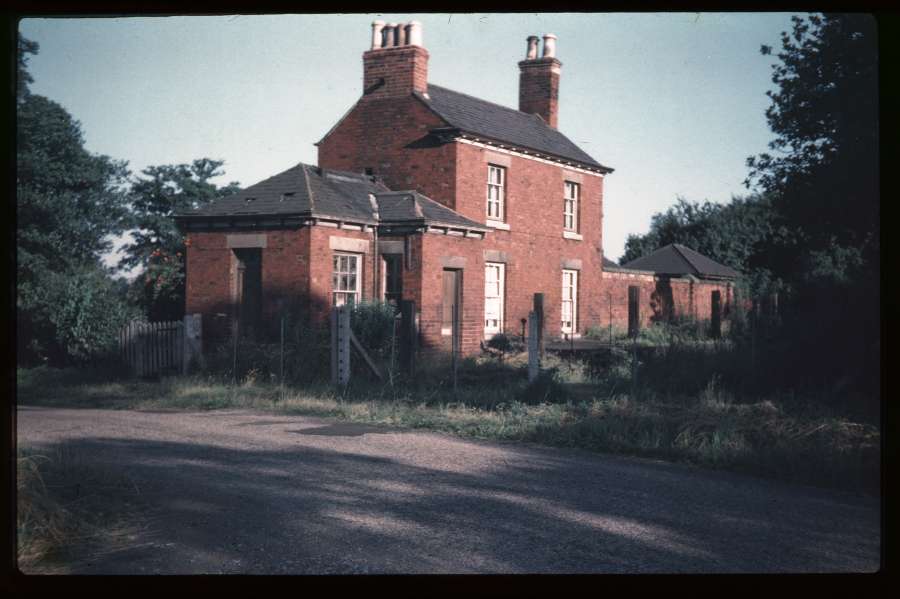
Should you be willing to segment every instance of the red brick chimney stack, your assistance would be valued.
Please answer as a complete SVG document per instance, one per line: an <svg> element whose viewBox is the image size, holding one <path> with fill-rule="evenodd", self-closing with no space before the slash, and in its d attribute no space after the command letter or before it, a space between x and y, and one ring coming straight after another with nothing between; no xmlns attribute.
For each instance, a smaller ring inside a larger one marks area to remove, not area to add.
<svg viewBox="0 0 900 599"><path fill-rule="evenodd" d="M408 96L414 91L427 92L427 70L429 54L422 45L422 27L420 22L414 21L402 24L392 23L386 24L382 21L375 21L372 25L372 48L363 54L364 71L363 94L365 98L376 99Z"/></svg>
<svg viewBox="0 0 900 599"><path fill-rule="evenodd" d="M560 74L562 63L555 57L556 47L556 36L548 33L543 36L544 44L541 58L537 58L537 48L539 40L538 36L529 36L527 50L526 59L520 62L519 103L519 111L539 115L550 127L557 128L558 122L558 99Z"/></svg>

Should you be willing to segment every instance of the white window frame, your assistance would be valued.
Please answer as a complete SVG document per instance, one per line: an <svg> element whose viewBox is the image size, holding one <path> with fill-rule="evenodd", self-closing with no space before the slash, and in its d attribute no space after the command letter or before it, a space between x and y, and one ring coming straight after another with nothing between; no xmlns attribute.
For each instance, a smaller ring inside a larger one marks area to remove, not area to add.
<svg viewBox="0 0 900 599"><path fill-rule="evenodd" d="M484 322L484 336L487 339L496 334L503 332L504 324L505 282L505 263L485 262L485 292L484 296L485 302L484 307L485 311ZM488 318L488 306L489 300L496 300L498 304L497 309L496 318Z"/></svg>
<svg viewBox="0 0 900 599"><path fill-rule="evenodd" d="M332 266L332 306L345 305L350 298L352 305L357 305L360 300L360 296L362 273L360 269L362 262L360 254L344 252L334 252ZM347 258L345 262L341 259Z"/></svg>
<svg viewBox="0 0 900 599"><path fill-rule="evenodd" d="M562 274L561 319L561 334L574 336L577 330L578 308L578 270L563 269Z"/></svg>
<svg viewBox="0 0 900 599"><path fill-rule="evenodd" d="M505 202L506 168L504 167L488 163L487 192L487 200L486 209L487 219L501 222L505 221Z"/></svg>
<svg viewBox="0 0 900 599"><path fill-rule="evenodd" d="M580 186L578 183L566 180L564 184L564 230L578 233L578 205L580 197Z"/></svg>

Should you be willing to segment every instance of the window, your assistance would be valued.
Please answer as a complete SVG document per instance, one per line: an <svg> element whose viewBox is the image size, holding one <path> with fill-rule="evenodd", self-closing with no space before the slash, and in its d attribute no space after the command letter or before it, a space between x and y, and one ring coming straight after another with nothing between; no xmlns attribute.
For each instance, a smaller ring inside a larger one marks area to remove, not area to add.
<svg viewBox="0 0 900 599"><path fill-rule="evenodd" d="M499 166L488 164L488 171L487 198L487 218L500 221L504 220L505 180L505 168Z"/></svg>
<svg viewBox="0 0 900 599"><path fill-rule="evenodd" d="M578 271L574 270L562 270L562 307L561 312L562 316L561 329L563 334L573 335L577 329L577 317Z"/></svg>
<svg viewBox="0 0 900 599"><path fill-rule="evenodd" d="M578 202L580 191L578 183L566 181L564 185L564 229L570 231L577 232L578 228Z"/></svg>
<svg viewBox="0 0 900 599"><path fill-rule="evenodd" d="M485 305L484 310L485 314L484 333L486 338L503 331L503 317L505 265L501 263L485 263Z"/></svg>
<svg viewBox="0 0 900 599"><path fill-rule="evenodd" d="M346 304L352 305L359 302L359 255L354 254L337 253L333 254L333 305L338 306Z"/></svg>

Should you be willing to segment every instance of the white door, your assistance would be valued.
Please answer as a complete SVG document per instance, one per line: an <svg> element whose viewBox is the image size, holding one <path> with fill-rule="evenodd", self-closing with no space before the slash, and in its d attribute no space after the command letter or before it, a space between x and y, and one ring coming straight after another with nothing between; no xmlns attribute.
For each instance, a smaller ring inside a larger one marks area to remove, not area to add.
<svg viewBox="0 0 900 599"><path fill-rule="evenodd" d="M503 325L504 284L505 274L505 265L501 263L485 263L485 309L484 334L486 339L503 331Z"/></svg>
<svg viewBox="0 0 900 599"><path fill-rule="evenodd" d="M562 270L562 290L561 329L562 333L570 335L574 334L577 329L577 299L578 271L574 270Z"/></svg>

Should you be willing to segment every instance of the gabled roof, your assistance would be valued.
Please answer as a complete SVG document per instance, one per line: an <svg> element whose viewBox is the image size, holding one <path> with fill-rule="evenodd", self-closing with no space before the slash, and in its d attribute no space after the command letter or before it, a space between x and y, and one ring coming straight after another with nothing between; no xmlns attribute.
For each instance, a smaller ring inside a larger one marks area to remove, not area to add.
<svg viewBox="0 0 900 599"><path fill-rule="evenodd" d="M357 173L324 169L301 163L289 169L242 190L233 195L218 199L198 209L177 214L175 218L188 220L199 219L263 216L302 216L323 218L367 224L389 224L439 225L487 232L487 227L469 219L415 191L392 192L381 182L370 176Z"/></svg>
<svg viewBox="0 0 900 599"><path fill-rule="evenodd" d="M693 275L699 277L728 278L736 278L741 275L732 268L721 264L685 246L678 244L671 244L658 249L650 254L636 259L624 264L621 268L652 271L657 274L670 275Z"/></svg>
<svg viewBox="0 0 900 599"><path fill-rule="evenodd" d="M551 127L539 116L503 106L429 83L427 96L419 92L413 92L416 96L451 126L459 130L576 162L610 173L613 169L600 164L555 128Z"/></svg>
<svg viewBox="0 0 900 599"><path fill-rule="evenodd" d="M445 206L413 190L386 192L375 194L378 207L379 223L384 225L395 224L419 224L455 227L472 230L489 231L488 227L465 217Z"/></svg>
<svg viewBox="0 0 900 599"><path fill-rule="evenodd" d="M618 268L619 266L618 264L613 261L609 259L604 255L603 257L602 255L602 265L604 269L610 267L614 268Z"/></svg>

